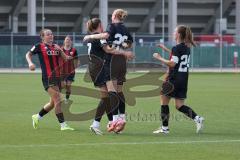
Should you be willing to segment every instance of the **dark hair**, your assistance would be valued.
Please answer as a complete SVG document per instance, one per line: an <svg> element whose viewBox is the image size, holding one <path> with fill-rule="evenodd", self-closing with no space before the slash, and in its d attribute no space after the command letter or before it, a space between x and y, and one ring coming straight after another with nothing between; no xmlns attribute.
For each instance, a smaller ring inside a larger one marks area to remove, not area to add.
<svg viewBox="0 0 240 160"><path fill-rule="evenodd" d="M72 39L70 35L67 35L64 39L63 45L65 46L65 42L66 38L69 38L72 42Z"/></svg>
<svg viewBox="0 0 240 160"><path fill-rule="evenodd" d="M177 27L177 31L180 35L180 40L186 43L189 47L193 46L195 47L196 45L193 39L192 31L191 31L190 27L183 25L181 25Z"/></svg>
<svg viewBox="0 0 240 160"><path fill-rule="evenodd" d="M98 18L93 18L89 20L88 19L87 26L88 32L92 32L96 30L98 27L100 23L101 25L101 20Z"/></svg>

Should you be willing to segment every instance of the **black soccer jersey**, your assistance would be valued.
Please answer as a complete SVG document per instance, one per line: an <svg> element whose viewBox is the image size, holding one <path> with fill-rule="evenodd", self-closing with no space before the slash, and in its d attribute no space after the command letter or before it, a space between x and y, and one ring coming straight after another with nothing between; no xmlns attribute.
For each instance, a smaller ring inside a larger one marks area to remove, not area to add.
<svg viewBox="0 0 240 160"><path fill-rule="evenodd" d="M127 41L128 42L132 43L133 41L133 39L131 35L128 30L123 23L113 23L109 24L106 31L109 35L109 38L107 39L107 43L118 49L122 48L122 43ZM108 59L111 58L112 55L110 53L107 57Z"/></svg>
<svg viewBox="0 0 240 160"><path fill-rule="evenodd" d="M176 64L174 68L170 68L169 71L169 79L171 83L172 81L175 85L182 86L183 88L187 88L188 78L189 65L190 57L190 49L189 47L184 44L186 43L180 43L172 48L172 54L171 61L175 62Z"/></svg>
<svg viewBox="0 0 240 160"><path fill-rule="evenodd" d="M87 43L88 47L88 53L89 57L91 55L97 56L99 58L104 59L105 54L106 54L104 50L103 51L103 46L106 45L107 41L106 43L106 40L102 39L104 40L92 39L94 40L91 40ZM95 33L93 34L97 34L99 33Z"/></svg>

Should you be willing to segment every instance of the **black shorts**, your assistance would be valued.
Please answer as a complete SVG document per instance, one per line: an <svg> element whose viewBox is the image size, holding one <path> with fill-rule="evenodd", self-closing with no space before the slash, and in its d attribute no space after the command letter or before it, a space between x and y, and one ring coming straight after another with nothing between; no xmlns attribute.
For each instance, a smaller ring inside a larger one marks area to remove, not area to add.
<svg viewBox="0 0 240 160"><path fill-rule="evenodd" d="M63 81L67 81L65 82L69 81L74 82L75 75L75 71L74 73L70 73L70 74L65 76L62 80Z"/></svg>
<svg viewBox="0 0 240 160"><path fill-rule="evenodd" d="M88 68L90 76L95 87L100 87L105 85L106 83L105 84L105 80L104 76L105 78L104 65L104 60L100 58L95 56L91 56L91 59L89 61L89 66L88 64L89 70Z"/></svg>
<svg viewBox="0 0 240 160"><path fill-rule="evenodd" d="M117 80L118 85L123 85L123 82L126 82L126 73L127 69L126 58L124 56L120 55L113 55L110 62L106 62L104 65L105 77L105 81L116 80Z"/></svg>
<svg viewBox="0 0 240 160"><path fill-rule="evenodd" d="M61 81L60 77L58 78L42 78L43 88L44 86L45 91L47 91L49 87L57 86L60 90L61 86Z"/></svg>
<svg viewBox="0 0 240 160"><path fill-rule="evenodd" d="M183 83L177 83L172 81L168 81L169 83L173 85L173 89L170 93L166 94L166 96L171 97L177 99L186 99L187 97L187 85ZM164 86L164 83L163 84Z"/></svg>

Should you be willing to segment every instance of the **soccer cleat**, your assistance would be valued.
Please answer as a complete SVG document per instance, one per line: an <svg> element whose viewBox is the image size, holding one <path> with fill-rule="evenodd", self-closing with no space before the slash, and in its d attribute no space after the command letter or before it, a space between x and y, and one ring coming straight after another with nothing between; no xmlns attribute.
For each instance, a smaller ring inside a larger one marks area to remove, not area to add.
<svg viewBox="0 0 240 160"><path fill-rule="evenodd" d="M155 134L160 134L160 133L164 134L168 134L169 133L169 129L163 129L161 126L160 128L152 132Z"/></svg>
<svg viewBox="0 0 240 160"><path fill-rule="evenodd" d="M103 135L103 133L99 128L95 127L92 125L91 124L90 129L94 134L99 135Z"/></svg>
<svg viewBox="0 0 240 160"><path fill-rule="evenodd" d="M66 124L63 126L61 126L61 131L71 130L72 131L75 129L73 128L72 128Z"/></svg>
<svg viewBox="0 0 240 160"><path fill-rule="evenodd" d="M64 104L68 104L69 103L69 99L64 99Z"/></svg>
<svg viewBox="0 0 240 160"><path fill-rule="evenodd" d="M118 121L117 119L116 127L115 125L114 132L118 134L119 133L124 130L126 123L127 122L121 119L119 119Z"/></svg>
<svg viewBox="0 0 240 160"><path fill-rule="evenodd" d="M117 119L116 121L111 122L108 127L107 130L109 132L115 131L114 130L115 128L117 123Z"/></svg>
<svg viewBox="0 0 240 160"><path fill-rule="evenodd" d="M194 120L196 124L196 133L198 133L203 129L203 125L204 119L203 117L199 117L199 116Z"/></svg>
<svg viewBox="0 0 240 160"><path fill-rule="evenodd" d="M112 121L109 121L107 125L107 130L111 125Z"/></svg>
<svg viewBox="0 0 240 160"><path fill-rule="evenodd" d="M32 114L32 118L33 128L36 129L38 128L39 119L38 118L38 114L34 114L33 116Z"/></svg>

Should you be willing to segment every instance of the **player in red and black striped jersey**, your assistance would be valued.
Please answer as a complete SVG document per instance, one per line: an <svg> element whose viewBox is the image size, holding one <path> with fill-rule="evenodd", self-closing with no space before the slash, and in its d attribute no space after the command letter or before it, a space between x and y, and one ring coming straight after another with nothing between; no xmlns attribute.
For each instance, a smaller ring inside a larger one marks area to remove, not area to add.
<svg viewBox="0 0 240 160"><path fill-rule="evenodd" d="M32 61L32 56L37 54L39 58L40 63L42 72L42 82L45 89L48 93L50 96L50 102L45 105L38 114L33 115L32 117L33 123L33 127L36 129L38 126L39 120L50 111L54 108L55 108L55 113L60 124L61 128L61 130L73 130L73 128L69 127L66 123L64 119L64 116L61 109L60 84L60 77L59 58L64 58L66 61L72 58L70 57L65 55L61 48L56 44L53 43L53 35L51 30L47 29L43 29L40 33L40 36L42 40L42 42L38 44L33 46L31 50L26 54L26 58L29 65L29 69L33 71L35 70L35 66Z"/></svg>
<svg viewBox="0 0 240 160"><path fill-rule="evenodd" d="M64 40L64 43L62 49L65 54L66 55L73 58L71 60L65 61L61 58L60 61L61 86L62 88L66 88L66 97L65 102L67 102L69 100L71 92L71 86L72 82L74 82L75 73L75 69L79 66L80 62L78 59L78 56L76 48L73 48L72 45L72 41L70 36L66 36Z"/></svg>
<svg viewBox="0 0 240 160"><path fill-rule="evenodd" d="M169 107L168 105L171 98L175 98L175 105L178 110L183 113L190 118L195 121L197 129L196 130L197 134L203 127L203 124L204 118L199 116L188 106L187 107L184 103L185 98L186 99L188 83L189 60L190 54L190 48L191 46L195 46L193 39L192 33L190 28L186 26L180 25L175 29L175 33L174 34L177 45L172 48L171 55L171 59L167 60L161 57L158 53L154 53L153 56L160 61L168 66L169 68L168 77L167 75L166 81L172 84L174 87L173 92L165 94L164 95L162 91L161 100L161 110L162 126L157 130L152 133L165 133L165 134L169 133L168 123L169 119ZM167 83L163 83L163 85L165 84Z"/></svg>

